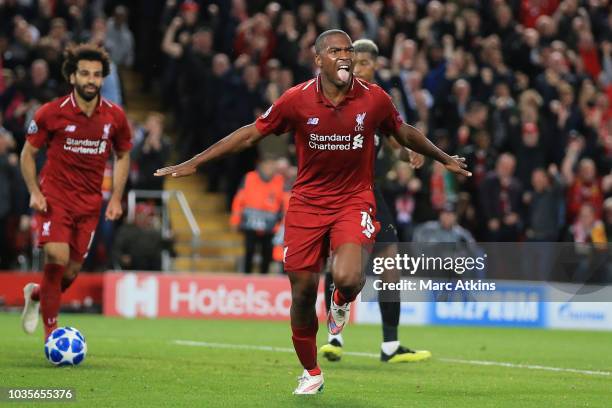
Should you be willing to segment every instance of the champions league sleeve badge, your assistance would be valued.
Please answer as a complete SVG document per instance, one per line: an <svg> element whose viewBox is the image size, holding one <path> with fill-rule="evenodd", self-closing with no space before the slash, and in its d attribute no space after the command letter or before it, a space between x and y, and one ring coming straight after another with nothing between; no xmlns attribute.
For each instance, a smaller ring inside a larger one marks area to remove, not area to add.
<svg viewBox="0 0 612 408"><path fill-rule="evenodd" d="M28 127L27 132L29 134L34 134L38 132L38 127L35 121L36 120L31 120L31 121Z"/></svg>

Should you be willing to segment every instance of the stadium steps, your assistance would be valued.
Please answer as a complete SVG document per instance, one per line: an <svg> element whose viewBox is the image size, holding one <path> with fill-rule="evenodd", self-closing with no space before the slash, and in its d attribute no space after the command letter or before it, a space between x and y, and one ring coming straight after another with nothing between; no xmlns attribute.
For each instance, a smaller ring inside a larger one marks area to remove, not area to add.
<svg viewBox="0 0 612 408"><path fill-rule="evenodd" d="M232 232L229 226L229 216L226 211L224 194L205 193L205 181L197 175L191 177L178 179L166 178L164 189L169 190L179 190L183 192L188 203L201 230L200 245L192 260L192 236L189 224L183 214L179 204L176 200L171 200L169 204L169 216L175 240L175 248L177 256L174 261L174 271L230 272L235 272L239 261L243 255L243 238L241 234ZM120 74L129 118L139 123L143 123L150 111L160 111L160 98L140 93L141 79L138 73L128 70L122 70Z"/></svg>
<svg viewBox="0 0 612 408"><path fill-rule="evenodd" d="M177 271L206 272L235 272L237 269L237 261L236 257L210 257L193 259L190 257L177 256L174 260L174 270Z"/></svg>
<svg viewBox="0 0 612 408"><path fill-rule="evenodd" d="M164 186L165 190L181 190L185 196L201 231L200 246L195 253L195 260L191 257L193 249L191 244L192 236L189 224L183 214L177 201L173 199L168 206L171 225L173 229L177 256L174 261L174 271L228 272L233 272L237 270L238 261L243 255L242 235L232 231L229 225L229 217L225 208L225 198L223 194L205 192L205 182L200 176L195 175L191 177L175 179L167 178Z"/></svg>

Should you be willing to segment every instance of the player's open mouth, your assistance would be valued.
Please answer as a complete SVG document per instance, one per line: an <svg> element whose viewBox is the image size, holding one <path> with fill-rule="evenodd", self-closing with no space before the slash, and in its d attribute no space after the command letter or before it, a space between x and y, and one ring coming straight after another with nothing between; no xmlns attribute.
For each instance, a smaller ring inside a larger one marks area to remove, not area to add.
<svg viewBox="0 0 612 408"><path fill-rule="evenodd" d="M344 82L348 81L350 73L350 64L346 64L344 63L339 65L337 71L339 79L343 81Z"/></svg>

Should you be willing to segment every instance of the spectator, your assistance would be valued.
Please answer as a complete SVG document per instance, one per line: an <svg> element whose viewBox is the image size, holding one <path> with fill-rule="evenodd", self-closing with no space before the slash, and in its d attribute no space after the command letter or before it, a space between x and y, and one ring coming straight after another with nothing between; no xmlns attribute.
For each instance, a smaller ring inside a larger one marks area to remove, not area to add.
<svg viewBox="0 0 612 408"><path fill-rule="evenodd" d="M593 160L589 158L583 158L578 163L577 173L575 176L573 168L584 145L584 141L578 138L571 141L568 147L566 156L563 162L562 171L565 183L568 185L567 196L567 220L568 224L573 224L580 209L586 203L590 204L594 210L597 217L601 216L604 195L598 178L595 164Z"/></svg>
<svg viewBox="0 0 612 408"><path fill-rule="evenodd" d="M463 119L468 109L469 104L471 100L471 87L468 81L464 79L460 79L453 83L451 91L442 90L437 100L437 106L435 116L435 123L442 125L448 132L452 136L452 146L457 147L457 141L454 135L457 135L459 127L463 123ZM443 96L447 91L448 98L445 100Z"/></svg>
<svg viewBox="0 0 612 408"><path fill-rule="evenodd" d="M234 50L236 57L244 54L248 55L250 59L260 70L263 74L267 62L273 55L276 45L276 37L272 28L270 20L268 16L262 13L258 13L239 25L234 44Z"/></svg>
<svg viewBox="0 0 612 408"><path fill-rule="evenodd" d="M18 156L12 151L15 146L15 144L11 134L1 126L1 119L0 122L0 269L9 269L11 258L10 244L11 240L8 239L8 221L11 210L11 204L13 200L12 191L13 181L18 163Z"/></svg>
<svg viewBox="0 0 612 408"><path fill-rule="evenodd" d="M482 183L480 193L482 216L486 226L486 240L495 242L516 241L519 239L522 225L521 212L522 188L520 183L514 176L516 165L516 160L514 156L508 153L504 153L498 159L495 170L488 175Z"/></svg>
<svg viewBox="0 0 612 408"><path fill-rule="evenodd" d="M162 99L167 105L172 101L176 101L178 96L176 91L179 74L179 63L185 48L191 43L191 36L197 28L199 20L199 5L192 1L186 1L180 5L180 14L172 18L170 22L164 21L167 26L162 42L161 48L167 58L162 79ZM169 17L173 11L176 1L170 0L166 4L166 9L163 20L169 20ZM174 113L179 114L178 109ZM165 108L169 107L170 105L165 106ZM178 107L174 105L175 109Z"/></svg>
<svg viewBox="0 0 612 408"><path fill-rule="evenodd" d="M57 91L57 84L49 75L49 67L47 62L42 59L38 59L32 62L29 81L25 91L27 101L33 106L37 107L55 98L59 95Z"/></svg>
<svg viewBox="0 0 612 408"><path fill-rule="evenodd" d="M604 205L604 221L606 233L606 236L607 242L612 242L612 197L610 197L605 200Z"/></svg>
<svg viewBox="0 0 612 408"><path fill-rule="evenodd" d="M538 120L538 111L530 106L526 106L521 113L521 127L510 138L510 143L512 151L516 154L516 159L520 164L516 171L516 176L523 186L530 186L532 174L536 168L541 168L546 167L549 162L549 150L548 135L542 122Z"/></svg>
<svg viewBox="0 0 612 408"><path fill-rule="evenodd" d="M570 241L577 243L591 243L605 249L607 241L606 233L604 224L599 217L597 217L595 208L590 203L585 203L580 208L576 220L569 230Z"/></svg>
<svg viewBox="0 0 612 408"><path fill-rule="evenodd" d="M414 224L415 200L415 196L421 189L422 182L417 178L413 177L414 173L409 163L398 161L395 166L394 171L388 173L387 178L382 187L383 193L387 202L392 203L390 207L395 216L399 241L406 242L411 240Z"/></svg>
<svg viewBox="0 0 612 408"><path fill-rule="evenodd" d="M437 218L439 212L448 201L456 201L457 195L457 186L455 177L446 170L443 165L436 162L429 162L415 173L419 176L419 187L414 196L415 200L414 217L416 222L428 221Z"/></svg>
<svg viewBox="0 0 612 408"><path fill-rule="evenodd" d="M448 202L441 209L438 220L426 222L414 229L413 241L417 243L474 243L475 241L471 233L467 230L457 224L457 217L454 203Z"/></svg>
<svg viewBox="0 0 612 408"><path fill-rule="evenodd" d="M108 21L106 35L106 39L104 44L114 64L120 67L132 67L134 60L134 40L133 35L127 24L128 16L128 11L127 7L120 5L115 8L114 15Z"/></svg>
<svg viewBox="0 0 612 408"><path fill-rule="evenodd" d="M164 239L159 228L159 220L156 220L155 211L154 207L149 204L138 204L135 211L134 222L123 224L119 229L116 235L113 248L113 264L125 270L152 271L158 271L162 269L162 262L161 255L164 250L171 250L172 245L171 241Z"/></svg>
<svg viewBox="0 0 612 408"><path fill-rule="evenodd" d="M553 242L559 240L561 230L564 223L563 216L564 203L563 192L563 187L555 165L550 165L548 172L541 168L537 168L532 172L531 183L533 191L525 193L524 202L528 209L528 215L526 221L526 235L529 241Z"/></svg>
<svg viewBox="0 0 612 408"><path fill-rule="evenodd" d="M273 245L272 241L283 213L284 191L284 178L279 174L275 174L275 161L266 157L258 166L257 170L247 173L240 188L233 201L230 223L235 228L243 232L245 240L245 250L244 271L249 274L252 272L253 260L258 245L261 254L260 273L264 274L268 273L270 263L272 259Z"/></svg>
<svg viewBox="0 0 612 408"><path fill-rule="evenodd" d="M466 188L474 197L478 192L478 188L484 180L489 170L493 168L497 157L497 150L492 146L490 134L485 130L481 130L474 135L474 144L468 144L459 151L459 155L466 158L466 163L472 173L472 177L467 182Z"/></svg>
<svg viewBox="0 0 612 408"><path fill-rule="evenodd" d="M234 91L232 100L228 101L229 110L224 111L224 120L229 124L236 124L235 128L245 125L252 122L265 111L266 106L265 101L265 90L260 80L258 66L248 63L248 57L244 56L244 61L238 62L237 70L242 70L242 74L238 84ZM245 174L255 168L258 152L255 147L251 147L227 159L227 179L226 194L228 207L231 206L232 199L236 193L243 177Z"/></svg>
<svg viewBox="0 0 612 408"><path fill-rule="evenodd" d="M137 167L137 175L136 179L133 183L133 188L147 190L163 190L163 179L153 176L154 171L163 167L169 158L171 141L164 135L164 115L157 112L150 112L141 131L142 133L141 140L137 142L131 152L133 164Z"/></svg>
<svg viewBox="0 0 612 408"><path fill-rule="evenodd" d="M182 49L179 65L180 76L178 80L179 97L178 104L181 108L181 153L183 158L188 158L212 144L212 137L209 126L201 126L202 123L208 124L214 120L213 113L214 113L213 104L217 96L211 92L216 89L213 85L212 68L213 55L212 48L214 39L211 30L204 28L199 28L192 35L190 44Z"/></svg>

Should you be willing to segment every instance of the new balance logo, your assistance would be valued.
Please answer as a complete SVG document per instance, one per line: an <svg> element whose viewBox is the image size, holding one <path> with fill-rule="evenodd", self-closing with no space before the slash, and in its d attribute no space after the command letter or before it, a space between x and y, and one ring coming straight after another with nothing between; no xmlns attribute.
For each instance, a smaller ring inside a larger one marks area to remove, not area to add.
<svg viewBox="0 0 612 408"><path fill-rule="evenodd" d="M71 132L71 133L76 131L76 125L67 125L65 129L65 132Z"/></svg>
<svg viewBox="0 0 612 408"><path fill-rule="evenodd" d="M49 236L50 234L50 227L51 221L46 221L48 222L44 222L42 226L42 236Z"/></svg>
<svg viewBox="0 0 612 408"><path fill-rule="evenodd" d="M359 134L355 136L353 140L352 149L359 149L363 147L363 136L360 134Z"/></svg>
<svg viewBox="0 0 612 408"><path fill-rule="evenodd" d="M315 117L314 117L307 119L307 124L310 125L317 125L319 121L319 118Z"/></svg>

